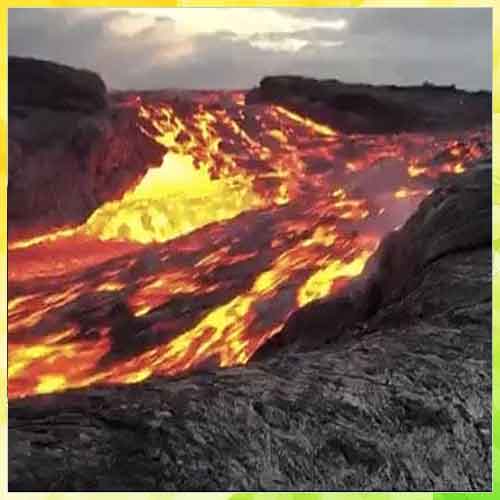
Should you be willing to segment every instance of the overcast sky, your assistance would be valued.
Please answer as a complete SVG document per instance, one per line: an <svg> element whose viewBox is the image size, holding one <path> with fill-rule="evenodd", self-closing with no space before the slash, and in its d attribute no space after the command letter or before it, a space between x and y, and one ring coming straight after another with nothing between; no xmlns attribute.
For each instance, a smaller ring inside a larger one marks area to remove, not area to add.
<svg viewBox="0 0 500 500"><path fill-rule="evenodd" d="M441 84L451 84L470 89L491 89L492 25L490 9L373 9L299 8L178 8L140 9L9 9L9 54L47 59L97 71L105 80L109 88L120 89L193 88L249 88L256 85L263 76L274 74L297 74L321 78L336 78L346 81L404 84L419 84L426 80Z"/></svg>

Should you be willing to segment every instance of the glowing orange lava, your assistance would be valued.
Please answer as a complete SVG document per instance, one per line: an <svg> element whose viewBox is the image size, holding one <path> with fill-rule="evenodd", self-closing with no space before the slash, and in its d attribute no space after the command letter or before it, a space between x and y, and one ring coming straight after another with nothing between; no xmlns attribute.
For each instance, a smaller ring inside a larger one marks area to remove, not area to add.
<svg viewBox="0 0 500 500"><path fill-rule="evenodd" d="M139 184L131 188L120 200L106 203L95 211L83 225L9 243L9 290L8 313L9 398L16 398L102 383L136 383L153 375L176 374L208 365L227 366L246 363L257 348L282 328L290 314L299 307L337 291L361 271L385 231L404 222L411 209L406 205L420 202L440 175L458 175L479 159L489 155L490 130L466 131L458 138L450 134L347 135L276 105L245 105L241 92L220 97L215 93L196 103L142 102L139 111L145 133L169 149L161 167L150 169Z"/></svg>

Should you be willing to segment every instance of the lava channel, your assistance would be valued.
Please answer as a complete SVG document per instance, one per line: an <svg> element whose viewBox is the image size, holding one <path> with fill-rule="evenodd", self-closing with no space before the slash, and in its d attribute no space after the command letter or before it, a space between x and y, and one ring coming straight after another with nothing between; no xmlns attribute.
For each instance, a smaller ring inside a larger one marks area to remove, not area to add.
<svg viewBox="0 0 500 500"><path fill-rule="evenodd" d="M105 383L135 383L154 375L173 375L210 366L229 366L246 363L258 347L279 330L296 308L338 291L359 273L385 233L402 224L427 194L431 192L441 175L459 175L480 159L490 155L491 133L489 129L468 130L460 133L376 135L344 134L276 105L246 105L239 95L222 101L214 94L209 102L180 107L178 101L145 103L138 109L144 132L169 149L160 168L153 168L118 201L111 201L98 208L84 224L23 240L9 241L8 336L8 389L9 399Z"/></svg>

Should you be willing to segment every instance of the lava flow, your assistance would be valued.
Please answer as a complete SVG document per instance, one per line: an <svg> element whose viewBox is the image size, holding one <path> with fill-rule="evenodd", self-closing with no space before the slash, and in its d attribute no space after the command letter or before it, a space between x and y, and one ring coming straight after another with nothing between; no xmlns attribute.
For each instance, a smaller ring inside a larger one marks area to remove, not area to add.
<svg viewBox="0 0 500 500"><path fill-rule="evenodd" d="M138 121L145 133L168 148L161 167L150 169L139 184L133 187L118 201L111 201L98 208L83 225L9 243L8 359L9 395L10 399L104 383L134 383L155 375L173 375L208 366L227 366L246 363L258 347L282 328L290 314L299 307L339 290L354 276L359 274L384 233L400 225L435 185L441 175L459 175L479 159L490 155L490 129L472 130L459 134L346 135L276 105L245 105L239 94L223 100L213 94L207 102L178 100L147 102L138 105Z"/></svg>

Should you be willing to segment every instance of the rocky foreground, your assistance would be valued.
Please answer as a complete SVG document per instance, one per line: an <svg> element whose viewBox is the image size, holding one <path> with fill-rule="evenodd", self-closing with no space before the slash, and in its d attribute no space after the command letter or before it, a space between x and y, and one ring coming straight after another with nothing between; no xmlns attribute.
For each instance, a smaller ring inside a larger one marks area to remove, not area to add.
<svg viewBox="0 0 500 500"><path fill-rule="evenodd" d="M342 297L315 303L297 313L281 333L257 355L258 359L242 367L199 373L180 379L153 379L137 385L94 388L15 401L9 404L9 487L10 491L173 490L430 490L484 491L491 489L491 165L484 164L436 189L403 228L387 237L361 276Z"/></svg>

